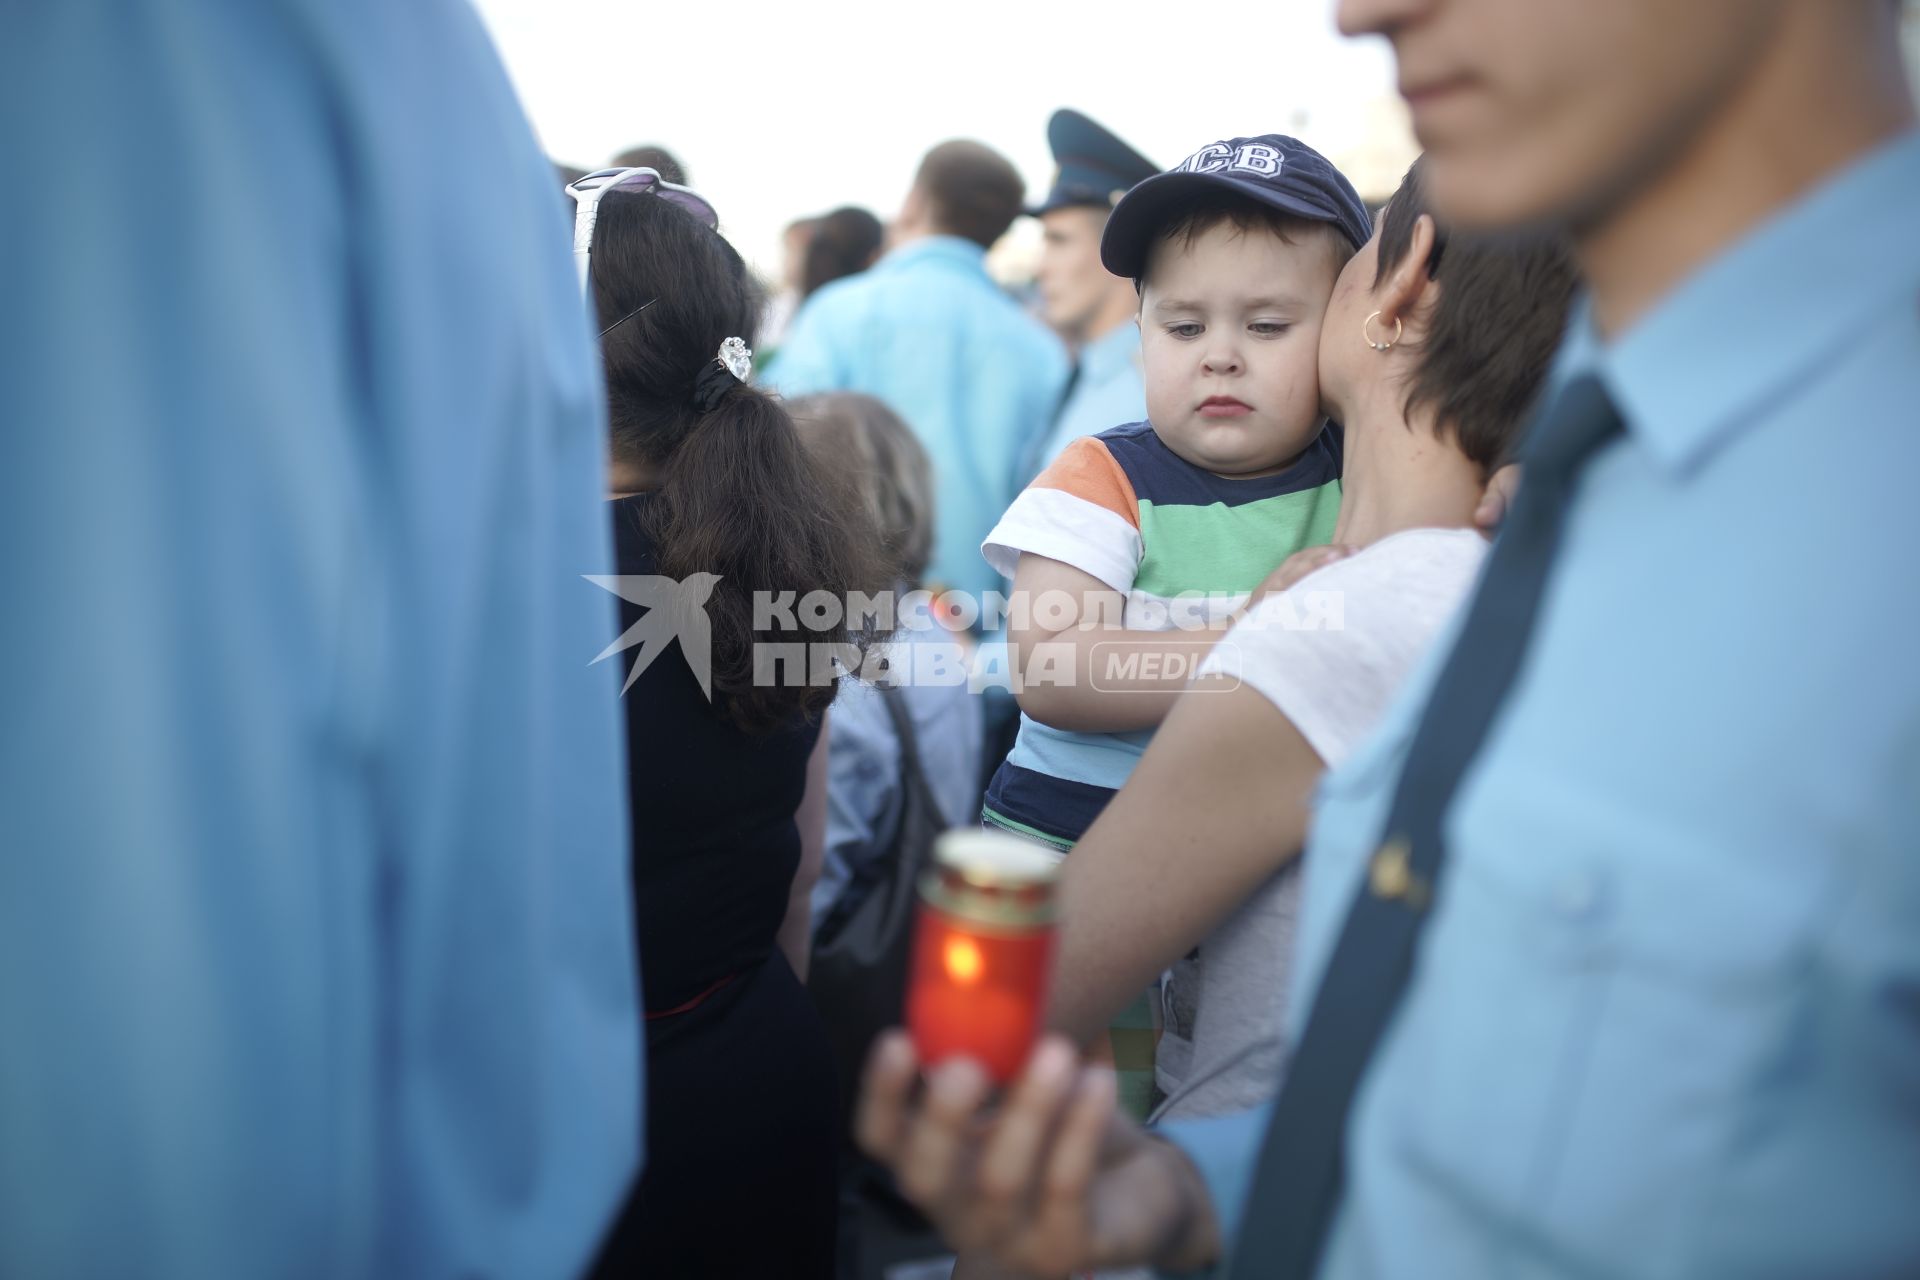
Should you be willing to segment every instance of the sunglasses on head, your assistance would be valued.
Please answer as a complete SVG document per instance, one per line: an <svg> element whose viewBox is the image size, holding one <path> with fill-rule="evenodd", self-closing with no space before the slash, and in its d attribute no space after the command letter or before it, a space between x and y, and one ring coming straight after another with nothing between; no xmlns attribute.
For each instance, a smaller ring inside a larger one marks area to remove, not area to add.
<svg viewBox="0 0 1920 1280"><path fill-rule="evenodd" d="M650 192L688 211L710 228L717 230L719 220L716 210L708 201L687 187L665 181L656 170L644 167L603 169L586 175L569 184L566 189L577 205L574 239L574 255L583 292L589 292L591 243L601 197L614 190L639 194Z"/></svg>

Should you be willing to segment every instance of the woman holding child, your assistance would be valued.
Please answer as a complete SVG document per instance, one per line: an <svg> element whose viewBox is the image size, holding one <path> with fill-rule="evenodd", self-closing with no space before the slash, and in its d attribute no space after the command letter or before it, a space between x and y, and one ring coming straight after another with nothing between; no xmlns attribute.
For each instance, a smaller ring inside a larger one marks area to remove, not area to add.
<svg viewBox="0 0 1920 1280"><path fill-rule="evenodd" d="M1340 271L1371 234L1366 206L1333 164L1293 137L1267 135L1215 141L1173 170L1138 183L1112 210L1101 242L1106 269L1136 283L1147 419L1073 441L1017 499L988 536L984 554L1016 584L1009 643L1021 673L1019 737L986 791L982 822L1064 852L1073 848L1131 774L1147 744L1230 616L1282 558L1332 535L1340 501L1341 435L1322 412L1316 374L1322 318ZM1138 992L1095 1047L1116 1065L1124 1110L1143 1120L1154 1096L1152 1005Z"/></svg>
<svg viewBox="0 0 1920 1280"><path fill-rule="evenodd" d="M1314 784L1367 736L1410 669L1469 592L1485 548L1470 526L1491 472L1508 459L1560 336L1575 277L1559 245L1453 241L1428 212L1417 163L1385 211L1373 236L1341 271L1319 326L1320 403L1344 427L1341 503L1331 542L1281 567L1203 662L1199 679L1177 699L1127 781L1076 844L1064 868L1062 926L1052 1014L1054 1024L1084 1045L1154 977L1198 947L1198 963L1175 974L1176 1033L1162 1114L1205 1115L1252 1105L1279 1087L1296 855L1306 839ZM873 1056L859 1120L861 1138L960 1247L995 1248L1006 1262L1044 1268L1007 1201L978 1191L990 1173L994 1185L1024 1185L1025 1172L999 1166L1022 1153L992 1150L981 1180L937 1132L976 1110L985 1081L948 1072L929 1096L925 1118L903 1129L904 1102L917 1068L905 1038L889 1037ZM1106 1125L1103 1164L1176 1181L1097 1087L1064 1106L1066 1130ZM1070 1073L1057 1043L1039 1053L1021 1090L1038 1095ZM1313 593L1340 602L1341 626L1308 630L1283 624L1314 613Z"/></svg>
<svg viewBox="0 0 1920 1280"><path fill-rule="evenodd" d="M1165 1116L1211 1115L1255 1105L1278 1089L1298 867L1316 781L1367 736L1406 675L1467 595L1486 549L1471 520L1491 474L1508 458L1558 341L1575 282L1571 261L1558 244L1454 243L1427 211L1417 162L1382 215L1377 233L1341 273L1320 329L1321 402L1345 428L1341 506L1331 546L1302 553L1201 665L1201 677L1168 719L1133 779L1080 844L1066 874L1062 948L1053 1008L1054 1024L1082 1039L1141 985L1171 965L1158 1070ZM1332 613L1341 626L1305 628L1295 621Z"/></svg>

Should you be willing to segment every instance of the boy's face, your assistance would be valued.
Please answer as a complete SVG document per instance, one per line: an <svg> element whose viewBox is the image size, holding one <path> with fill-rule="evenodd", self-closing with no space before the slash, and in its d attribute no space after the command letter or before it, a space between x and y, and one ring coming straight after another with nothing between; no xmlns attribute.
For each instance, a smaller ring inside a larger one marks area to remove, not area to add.
<svg viewBox="0 0 1920 1280"><path fill-rule="evenodd" d="M1279 471L1308 445L1321 427L1317 373L1320 327L1336 275L1331 230L1299 236L1290 244L1265 227L1246 230L1222 222L1191 240L1161 240L1150 250L1141 300L1140 324L1146 396L1151 423L1160 439L1181 459L1220 476L1245 478Z"/></svg>

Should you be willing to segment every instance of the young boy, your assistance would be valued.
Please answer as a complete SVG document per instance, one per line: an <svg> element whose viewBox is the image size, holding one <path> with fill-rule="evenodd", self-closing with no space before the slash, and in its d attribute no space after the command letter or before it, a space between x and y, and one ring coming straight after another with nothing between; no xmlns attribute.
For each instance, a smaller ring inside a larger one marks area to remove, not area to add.
<svg viewBox="0 0 1920 1280"><path fill-rule="evenodd" d="M1319 154L1290 137L1270 135L1216 142L1131 190L1111 212L1100 247L1107 270L1135 280L1148 420L1076 440L1015 501L982 547L993 568L1015 579L1009 639L1020 680L1021 722L1015 746L988 786L983 822L1066 851L1082 836L1123 781L1233 610L1291 553L1329 540L1339 505L1342 439L1320 412L1317 369L1320 322L1340 270L1371 234L1369 215L1348 181ZM1155 1020L1150 998L1121 1013L1108 1034L1124 1108L1140 1118L1154 1105ZM1176 1056L1189 1047L1176 1035L1163 1048Z"/></svg>
<svg viewBox="0 0 1920 1280"><path fill-rule="evenodd" d="M1341 267L1372 234L1368 212L1346 178L1318 153L1289 136L1269 135L1216 142L1131 190L1112 211L1100 247L1105 267L1136 282L1148 420L1077 440L1018 497L982 546L989 563L1015 581L1010 640L1022 679L1017 745L989 783L983 821L1066 850L1084 833L1128 774L1227 616L1287 555L1328 540L1337 514L1342 441L1320 413L1317 370L1320 320Z"/></svg>

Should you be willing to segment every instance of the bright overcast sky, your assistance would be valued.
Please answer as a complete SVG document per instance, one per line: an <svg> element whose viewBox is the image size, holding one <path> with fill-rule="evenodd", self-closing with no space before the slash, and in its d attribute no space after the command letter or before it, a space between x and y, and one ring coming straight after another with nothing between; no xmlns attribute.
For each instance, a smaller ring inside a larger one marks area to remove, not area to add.
<svg viewBox="0 0 1920 1280"><path fill-rule="evenodd" d="M729 5L615 0L477 0L543 145L554 159L593 169L629 145L657 141L676 153L723 215L723 228L758 268L776 271L780 228L793 219L851 202L887 218L896 210L922 152L947 137L974 137L1008 154L1037 193L1053 173L1044 127L1053 108L1072 105L1104 123L1162 166L1221 136L1291 132L1346 164L1363 151L1391 156L1390 170L1411 155L1393 92L1390 54L1379 41L1345 41L1332 27L1333 0L1275 0L1192 4L1012 2L930 5L739 0Z"/></svg>

